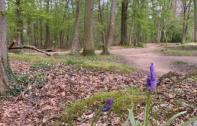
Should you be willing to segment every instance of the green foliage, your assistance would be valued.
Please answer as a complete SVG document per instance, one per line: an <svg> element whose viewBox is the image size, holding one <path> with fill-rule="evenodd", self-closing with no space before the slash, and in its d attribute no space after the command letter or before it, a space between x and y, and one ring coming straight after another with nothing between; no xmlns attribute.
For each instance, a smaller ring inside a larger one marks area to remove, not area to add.
<svg viewBox="0 0 197 126"><path fill-rule="evenodd" d="M176 56L197 56L197 49L196 51L197 47L196 45L189 45L185 44L187 45L180 45L173 47L169 47L165 49L161 50L163 54L167 55Z"/></svg>
<svg viewBox="0 0 197 126"><path fill-rule="evenodd" d="M66 65L73 65L77 67L78 68L84 68L100 70L110 71L114 72L127 73L132 73L134 70L134 68L124 64L116 63L117 59L116 57L112 56L99 56L101 55L95 56L86 56L88 57L80 56L73 56L69 55L63 56L49 57L34 55L21 54L23 55L17 54L10 54L10 57L13 59L29 62L29 63L34 64L30 67L33 68L39 69L42 68L49 68L54 64L63 63Z"/></svg>
<svg viewBox="0 0 197 126"><path fill-rule="evenodd" d="M146 106L144 112L144 120L142 125L138 120L135 120L134 113L133 114L133 109L129 109L128 120L127 118L126 126L130 126L130 124L133 126L149 126L150 124L149 125L150 121L149 123L150 119L149 121L150 117L149 119L150 114L151 100L152 100L151 95L149 92L146 94Z"/></svg>
<svg viewBox="0 0 197 126"><path fill-rule="evenodd" d="M162 52L166 55L173 56L189 56L196 55L196 54L190 51L178 50L172 50L168 49L170 50L164 51Z"/></svg>
<svg viewBox="0 0 197 126"><path fill-rule="evenodd" d="M21 75L14 75L14 77L16 81L14 84L10 85L11 86L10 89L11 87L10 91L7 92L7 95L15 96L19 95L23 90L24 92L25 87L29 85L27 84L32 84L30 85L34 86L38 88L41 88L44 84L44 74L39 72L35 72L37 73L31 73L32 75L30 78L29 74Z"/></svg>
<svg viewBox="0 0 197 126"><path fill-rule="evenodd" d="M175 20L173 21L169 24L167 32L167 36L171 36L168 41L169 42L181 42L182 38L182 28L181 24L177 24L177 22L179 21Z"/></svg>
<svg viewBox="0 0 197 126"><path fill-rule="evenodd" d="M51 68L51 64L45 63L34 63L36 64L32 64L31 67L33 69L38 69Z"/></svg>
<svg viewBox="0 0 197 126"><path fill-rule="evenodd" d="M127 48L144 48L145 47L145 43L141 42L140 42L130 45L125 45L122 47Z"/></svg>
<svg viewBox="0 0 197 126"><path fill-rule="evenodd" d="M31 81L33 81L35 86L38 88L42 88L42 87L44 84L44 75L45 74L41 73L38 72L33 75L33 80Z"/></svg>
<svg viewBox="0 0 197 126"><path fill-rule="evenodd" d="M27 75L13 75L14 81L10 86L10 89L7 93L6 91L6 96L16 96L20 94L24 89L24 86L27 86L30 80Z"/></svg>
<svg viewBox="0 0 197 126"><path fill-rule="evenodd" d="M7 92L6 91L6 96L18 96L23 90L22 86L17 85L13 85L11 89Z"/></svg>
<svg viewBox="0 0 197 126"><path fill-rule="evenodd" d="M115 91L99 93L92 96L91 97L84 100L78 100L65 107L65 109L62 121L66 123L71 124L73 123L74 119L81 116L86 110L93 108L99 108L103 105L103 101L108 98L113 98L114 103L112 108L111 111L119 115L120 115L126 112L128 107L134 107L139 103L143 102L144 98L143 95L139 89L129 89L125 90Z"/></svg>
<svg viewBox="0 0 197 126"><path fill-rule="evenodd" d="M188 111L184 111L179 113L178 113L171 117L164 125L165 126L170 126L171 124L177 117L182 115L186 113Z"/></svg>
<svg viewBox="0 0 197 126"><path fill-rule="evenodd" d="M27 85L29 81L29 79L27 75L15 75L15 79L18 84L23 85Z"/></svg>
<svg viewBox="0 0 197 126"><path fill-rule="evenodd" d="M175 61L175 63L173 64L180 65L187 65L189 63L182 61Z"/></svg>
<svg viewBox="0 0 197 126"><path fill-rule="evenodd" d="M144 112L144 119L143 124L141 123L137 120L135 118L133 111L133 109L129 109L129 111L128 118L126 122L126 126L131 126L129 125L136 126L149 126L150 124L150 120L149 120L150 115L151 97L149 92L147 95L146 106ZM167 121L163 126L171 126L173 122L173 120L174 122L176 118L188 112L186 111L182 111L184 112L180 112L174 115L168 120ZM197 117L194 117L190 119L189 120L182 124L180 125L182 126L186 126L197 120Z"/></svg>
<svg viewBox="0 0 197 126"><path fill-rule="evenodd" d="M134 114L132 109L127 110L129 111L128 118L126 122L125 126L130 126L128 125L132 124L132 126L142 126L138 120L135 120Z"/></svg>
<svg viewBox="0 0 197 126"><path fill-rule="evenodd" d="M50 43L49 48L69 48L73 37L75 17L75 13L76 5L75 1L64 1L66 0L50 1L49 4L49 9L47 9L47 0L42 1L28 0L20 0L21 15L20 20L22 21L23 33L23 40L24 44L34 45L43 49L47 38L49 39ZM177 15L174 10L171 0L154 0L148 1L138 0L134 0L128 2L128 18L127 25L129 41L129 45L139 46L138 44L146 42L156 42L158 36L158 31L161 31L161 42L180 42L182 37L182 26L183 22L182 15ZM93 17L95 21L94 26L94 40L96 48L101 47L107 32L109 19L110 19L110 9L111 1L98 1L98 0L94 2L94 13ZM6 12L8 28L8 41L11 42L16 39L17 29L16 4L16 0L9 0L7 3L7 12ZM116 11L116 15L114 42L111 44L117 44L120 37L121 13L121 0L117 0ZM84 10L85 6L84 1L80 1L80 42L83 47L84 19ZM193 17L191 14L188 25L187 41L192 40L193 28ZM46 36L46 28L47 24L49 28L49 34L50 35ZM100 9L98 8L100 3Z"/></svg>

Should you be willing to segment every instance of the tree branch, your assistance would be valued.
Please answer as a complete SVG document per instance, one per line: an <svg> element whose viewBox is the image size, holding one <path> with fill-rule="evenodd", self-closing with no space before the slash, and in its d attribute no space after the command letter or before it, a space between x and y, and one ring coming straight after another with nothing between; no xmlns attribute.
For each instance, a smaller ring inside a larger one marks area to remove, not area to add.
<svg viewBox="0 0 197 126"><path fill-rule="evenodd" d="M47 53L46 51L41 50L37 48L35 46L30 46L30 45L23 45L23 46L13 47L11 46L12 44L11 44L10 47L8 48L9 50L15 50L15 49L31 49L31 50L35 50L36 51L44 54L48 56L51 56L51 54ZM10 48L11 47L11 48Z"/></svg>

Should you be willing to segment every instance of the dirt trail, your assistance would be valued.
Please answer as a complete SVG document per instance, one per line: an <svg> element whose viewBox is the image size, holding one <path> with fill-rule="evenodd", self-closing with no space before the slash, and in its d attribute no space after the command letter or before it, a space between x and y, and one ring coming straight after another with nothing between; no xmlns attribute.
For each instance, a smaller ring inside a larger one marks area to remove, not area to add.
<svg viewBox="0 0 197 126"><path fill-rule="evenodd" d="M150 69L149 68L150 63L154 63L156 67L157 73L160 75L167 73L171 71L175 71L181 73L186 73L192 70L192 71L196 70L197 72L197 56L165 56L161 54L161 49L164 48L162 45L158 44L147 44L145 48L123 48L118 46L112 47L112 49L110 51L111 53L122 57L123 59L123 61L122 62L133 66L139 69L140 70L146 71ZM55 55L62 55L69 54L69 51L64 51L62 52L50 52L50 54ZM177 61L179 61L186 62L187 64L183 66L177 66L173 63ZM99 54L101 53L101 50L97 50L96 53ZM40 53L33 53L35 54L39 54L40 56Z"/></svg>
<svg viewBox="0 0 197 126"><path fill-rule="evenodd" d="M127 48L129 49L113 48L111 51L112 53L123 57L123 58L127 64L131 64L138 68L139 69L146 71L147 71L150 63L154 63L156 67L158 74L164 74L171 71L182 72L182 68L180 68L176 67L172 64L177 61L181 61L186 62L191 65L197 65L197 56L165 56L160 53L160 51L163 47L161 45L155 44L147 44L145 48ZM183 71L186 72L188 71Z"/></svg>

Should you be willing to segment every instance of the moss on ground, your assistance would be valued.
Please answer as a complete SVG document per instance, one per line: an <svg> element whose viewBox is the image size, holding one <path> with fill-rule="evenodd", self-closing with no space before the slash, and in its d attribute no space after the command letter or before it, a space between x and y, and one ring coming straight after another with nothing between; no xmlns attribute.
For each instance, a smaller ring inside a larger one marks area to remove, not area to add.
<svg viewBox="0 0 197 126"><path fill-rule="evenodd" d="M162 51L164 55L173 56L197 56L197 51L193 51L179 50L175 49L177 50L170 49L166 49L168 50L162 50Z"/></svg>
<svg viewBox="0 0 197 126"><path fill-rule="evenodd" d="M197 45L190 45L186 44L182 44L174 47L168 47L164 49L161 50L164 55L177 56L197 56Z"/></svg>
<svg viewBox="0 0 197 126"><path fill-rule="evenodd" d="M51 57L35 55L25 54L15 54L11 53L13 54L9 54L10 58L13 59L27 62L31 63L33 68L40 68L51 67L49 66L55 64L59 63L63 63L66 65L73 65L79 68L83 67L84 68L88 68L93 69L110 71L114 72L127 73L132 73L134 70L134 68L124 64L118 63L118 58L114 56L103 56L99 55L93 56L85 56L87 57L81 56L74 56L70 55L60 56L55 56Z"/></svg>
<svg viewBox="0 0 197 126"><path fill-rule="evenodd" d="M143 92L138 89L134 88L129 88L129 89L117 91L105 92L96 94L91 97L84 100L78 100L65 107L65 109L61 122L64 122L71 125L77 117L80 117L83 113L92 108L101 108L103 105L103 101L109 98L112 98L114 102L111 111L117 114L117 115L121 115L127 113L129 107L130 108L134 107L138 104L143 102L144 101L144 97L142 93Z"/></svg>
<svg viewBox="0 0 197 126"><path fill-rule="evenodd" d="M188 63L183 61L175 61L174 64L177 65L188 65Z"/></svg>

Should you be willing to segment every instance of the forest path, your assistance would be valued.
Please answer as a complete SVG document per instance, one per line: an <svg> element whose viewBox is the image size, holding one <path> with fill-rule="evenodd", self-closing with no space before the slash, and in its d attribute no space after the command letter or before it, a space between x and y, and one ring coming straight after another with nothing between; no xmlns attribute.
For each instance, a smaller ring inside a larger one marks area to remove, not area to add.
<svg viewBox="0 0 197 126"><path fill-rule="evenodd" d="M147 44L145 48L129 48L125 49L121 48L112 48L111 53L123 57L125 63L134 65L138 69L146 71L150 69L149 68L150 63L154 63L156 67L157 73L161 75L171 71L182 72L187 72L190 70L184 70L179 66L176 67L176 65L174 63L178 61L186 62L188 66L189 65L192 65L197 66L197 56L165 56L161 54L161 49L164 48L162 45L156 44ZM194 68L197 69L197 67Z"/></svg>

